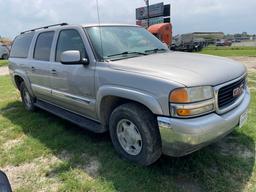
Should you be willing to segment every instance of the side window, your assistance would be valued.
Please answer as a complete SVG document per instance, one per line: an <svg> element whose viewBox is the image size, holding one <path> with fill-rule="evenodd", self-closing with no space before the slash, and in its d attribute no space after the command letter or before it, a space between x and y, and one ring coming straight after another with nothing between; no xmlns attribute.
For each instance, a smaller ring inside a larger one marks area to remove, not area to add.
<svg viewBox="0 0 256 192"><path fill-rule="evenodd" d="M34 35L34 32L29 32L31 33L27 33L17 36L15 39L11 49L10 57L15 58L27 58L28 56L30 46L32 39Z"/></svg>
<svg viewBox="0 0 256 192"><path fill-rule="evenodd" d="M56 56L55 60L58 62L60 62L60 57L62 52L69 50L76 50L80 51L81 57L85 59L86 53L83 41L80 35L76 30L72 29L68 29L66 30L62 30L59 35L56 51Z"/></svg>
<svg viewBox="0 0 256 192"><path fill-rule="evenodd" d="M49 61L50 59L51 48L54 35L54 32L43 32L38 35L35 47L34 54L34 59L39 60L45 61Z"/></svg>

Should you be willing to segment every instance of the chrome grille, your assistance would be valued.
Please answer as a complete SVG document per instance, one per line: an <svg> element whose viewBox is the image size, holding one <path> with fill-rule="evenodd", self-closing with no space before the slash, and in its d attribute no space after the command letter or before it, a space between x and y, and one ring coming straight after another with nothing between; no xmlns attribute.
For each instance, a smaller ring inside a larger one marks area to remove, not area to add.
<svg viewBox="0 0 256 192"><path fill-rule="evenodd" d="M229 106L233 104L241 95L242 94L236 95L234 95L234 93L235 89L240 88L244 89L242 90L244 91L246 80L245 82L245 77L242 78L232 83L220 88L218 92L218 107L220 110Z"/></svg>

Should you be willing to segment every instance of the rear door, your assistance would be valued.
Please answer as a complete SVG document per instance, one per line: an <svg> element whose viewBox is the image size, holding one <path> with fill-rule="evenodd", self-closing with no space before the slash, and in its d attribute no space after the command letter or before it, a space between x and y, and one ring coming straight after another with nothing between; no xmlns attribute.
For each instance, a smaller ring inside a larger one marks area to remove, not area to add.
<svg viewBox="0 0 256 192"><path fill-rule="evenodd" d="M37 98L45 100L51 100L51 69L50 65L51 66L50 60L52 45L55 31L45 31L47 32L42 32L38 34L34 47L33 52L32 58L30 61L30 68L28 71L28 75L31 82L31 86L33 91Z"/></svg>
<svg viewBox="0 0 256 192"><path fill-rule="evenodd" d="M56 48L54 61L51 66L51 70L56 72L52 76L52 96L54 97L53 102L58 105L72 111L88 117L95 118L95 106L94 83L94 77L95 63L91 61L89 65L75 64L69 65L65 65L60 62L60 57L62 52L70 50L76 50L80 51L81 58L89 58L86 49L86 43L88 43L83 30L79 28L68 28L66 29L61 29L59 32L55 47Z"/></svg>

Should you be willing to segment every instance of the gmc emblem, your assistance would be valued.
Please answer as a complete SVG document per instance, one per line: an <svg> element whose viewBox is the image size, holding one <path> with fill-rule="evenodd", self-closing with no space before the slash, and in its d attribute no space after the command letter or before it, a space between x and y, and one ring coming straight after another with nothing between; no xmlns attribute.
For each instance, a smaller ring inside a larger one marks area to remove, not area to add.
<svg viewBox="0 0 256 192"><path fill-rule="evenodd" d="M241 95L243 92L243 90L244 84L241 84L240 86L234 89L233 90L233 97L237 97Z"/></svg>

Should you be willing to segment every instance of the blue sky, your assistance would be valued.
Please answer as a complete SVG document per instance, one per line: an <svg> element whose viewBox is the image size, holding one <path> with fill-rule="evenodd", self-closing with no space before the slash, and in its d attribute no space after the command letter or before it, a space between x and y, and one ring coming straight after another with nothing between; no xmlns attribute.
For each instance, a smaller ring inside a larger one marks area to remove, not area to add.
<svg viewBox="0 0 256 192"><path fill-rule="evenodd" d="M196 31L222 31L226 33L235 33L245 31L256 34L256 0L164 0L165 3L171 3L172 7L172 19L174 34L184 33ZM96 4L96 0L0 0L0 35L7 37L12 38L20 32L28 29L50 24L61 22L66 22L74 24L80 24L93 23L97 22ZM106 23L124 23L135 24L135 8L144 5L144 0L99 0L101 22ZM150 0L150 4L161 2L161 0Z"/></svg>

